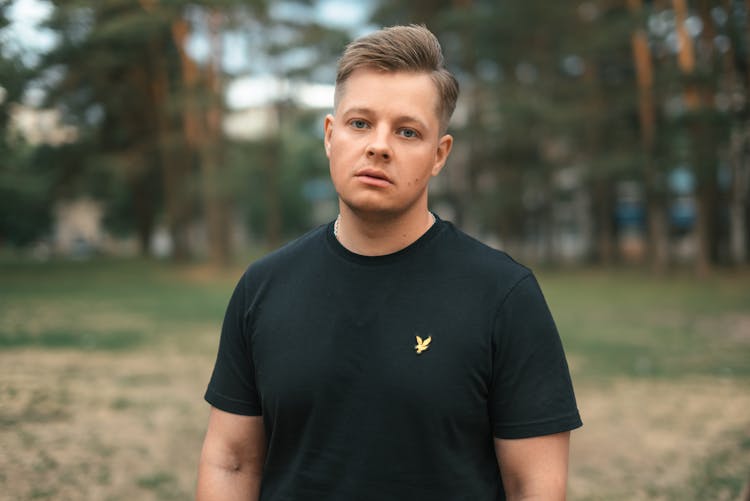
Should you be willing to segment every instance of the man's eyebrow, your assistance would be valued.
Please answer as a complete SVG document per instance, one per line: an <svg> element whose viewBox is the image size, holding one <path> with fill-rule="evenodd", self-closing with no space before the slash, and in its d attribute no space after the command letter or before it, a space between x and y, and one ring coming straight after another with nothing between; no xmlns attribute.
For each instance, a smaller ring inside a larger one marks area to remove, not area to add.
<svg viewBox="0 0 750 501"><path fill-rule="evenodd" d="M365 107L352 107L354 108L349 108L345 110L343 110L343 114L347 115L352 114L358 114L369 115L373 113L373 110L370 109Z"/></svg>

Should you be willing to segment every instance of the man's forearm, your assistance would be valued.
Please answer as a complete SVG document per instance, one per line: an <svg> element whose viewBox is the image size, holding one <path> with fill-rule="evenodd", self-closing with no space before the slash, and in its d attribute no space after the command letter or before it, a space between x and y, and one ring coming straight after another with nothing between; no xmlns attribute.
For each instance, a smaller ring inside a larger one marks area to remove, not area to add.
<svg viewBox="0 0 750 501"><path fill-rule="evenodd" d="M259 497L261 481L261 471L248 465L231 465L213 464L207 461L202 461L199 467L198 482L196 493L196 501L257 501Z"/></svg>
<svg viewBox="0 0 750 501"><path fill-rule="evenodd" d="M212 407L207 431L200 457L196 495L196 501L257 501L259 497L266 447L265 433L261 416L245 416L228 413Z"/></svg>

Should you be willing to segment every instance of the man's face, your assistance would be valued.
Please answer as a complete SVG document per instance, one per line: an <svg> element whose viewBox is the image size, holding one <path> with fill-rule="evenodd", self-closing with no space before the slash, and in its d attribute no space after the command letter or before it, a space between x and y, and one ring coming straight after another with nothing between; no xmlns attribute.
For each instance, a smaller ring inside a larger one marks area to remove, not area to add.
<svg viewBox="0 0 750 501"><path fill-rule="evenodd" d="M346 81L334 116L328 115L325 120L325 146L330 165L331 178L341 201L354 212L364 215L394 217L413 211L422 211L427 209L427 190L429 179L438 174L445 162L452 146L452 136L441 134L438 114L438 94L435 85L427 73L385 72L367 68L361 68L354 71Z"/></svg>

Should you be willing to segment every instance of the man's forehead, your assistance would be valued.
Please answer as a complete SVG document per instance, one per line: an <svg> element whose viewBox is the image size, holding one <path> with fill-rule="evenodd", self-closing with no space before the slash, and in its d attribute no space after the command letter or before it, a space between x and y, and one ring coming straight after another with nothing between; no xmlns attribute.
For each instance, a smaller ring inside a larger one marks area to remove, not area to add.
<svg viewBox="0 0 750 501"><path fill-rule="evenodd" d="M386 71L368 67L364 67L353 71L346 80L337 84L335 104L337 113L346 113L350 110L364 110L377 111L389 107L400 107L403 114L417 116L427 113L423 105L429 106L430 111L437 116L439 109L439 99L437 87L428 73L422 72L396 71ZM384 100L383 96L388 91L389 99Z"/></svg>
<svg viewBox="0 0 750 501"><path fill-rule="evenodd" d="M380 68L368 66L363 66L352 71L345 80L339 83L337 87L345 88L353 81L363 81L365 82L373 80L393 80L410 81L421 87L431 88L437 93L437 88L430 75L430 73L421 71L393 70L385 70Z"/></svg>

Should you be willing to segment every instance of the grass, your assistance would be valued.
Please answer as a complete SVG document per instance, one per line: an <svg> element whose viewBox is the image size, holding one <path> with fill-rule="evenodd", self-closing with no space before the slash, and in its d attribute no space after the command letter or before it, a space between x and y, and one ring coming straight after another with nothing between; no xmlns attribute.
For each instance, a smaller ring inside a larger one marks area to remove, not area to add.
<svg viewBox="0 0 750 501"><path fill-rule="evenodd" d="M750 438L746 435L735 432L726 438L729 442L739 446L723 448L710 454L693 469L690 482L680 488L674 488L667 491L666 497L676 501L683 499L693 499L700 500L704 499L733 501L739 499L739 495L748 479L748 475L750 451Z"/></svg>
<svg viewBox="0 0 750 501"><path fill-rule="evenodd" d="M582 376L677 377L704 375L750 377L750 305L750 274L736 277L727 274L701 281L688 277L656 278L640 272L542 272L540 280L570 357L584 361L580 369ZM242 270L236 269L218 276L191 274L191 269L150 261L124 261L103 260L90 262L0 262L1 285L0 290L0 349L19 347L64 348L95 350L122 350L182 339L188 347L200 330L214 332L221 321L228 297Z"/></svg>
<svg viewBox="0 0 750 501"><path fill-rule="evenodd" d="M138 331L127 331L119 330L100 332L80 330L61 330L49 329L34 334L20 330L4 331L0 333L0 348L28 347L51 348L71 348L89 350L118 350L131 348L140 343L142 334Z"/></svg>
<svg viewBox="0 0 750 501"><path fill-rule="evenodd" d="M188 347L195 341L196 331L214 332L220 323L234 282L239 278L240 270L207 280L199 276L195 279L190 268L171 266L152 261L119 261L103 260L86 263L78 262L9 262L0 263L2 282L0 289L0 349L16 347L65 348L95 350L118 350L176 342Z"/></svg>
<svg viewBox="0 0 750 501"><path fill-rule="evenodd" d="M224 309L242 268L221 272L198 266L178 266L152 261L99 260L80 262L0 261L0 451L0 481L9 499L189 499L208 407L200 400L213 362ZM571 499L734 499L746 481L750 438L750 274L721 273L702 282L687 276L655 277L639 272L581 270L539 272L540 282L555 317L570 361L585 424L574 440L571 474ZM621 445L643 440L642 451ZM651 458L653 469L642 466L642 458ZM697 437L700 446L684 447ZM670 476L662 471L669 464Z"/></svg>
<svg viewBox="0 0 750 501"><path fill-rule="evenodd" d="M732 276L728 274L701 281L688 277L657 278L640 273L610 272L583 272L578 274L562 273L543 275L541 282L569 354L581 360L580 377L665 377L724 376L738 378L750 378L750 275Z"/></svg>

